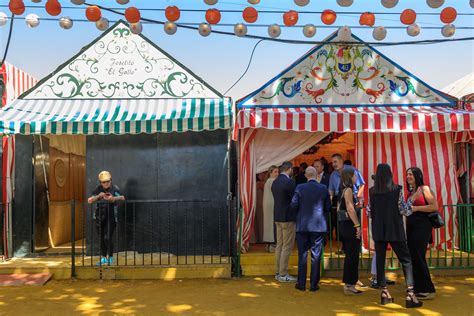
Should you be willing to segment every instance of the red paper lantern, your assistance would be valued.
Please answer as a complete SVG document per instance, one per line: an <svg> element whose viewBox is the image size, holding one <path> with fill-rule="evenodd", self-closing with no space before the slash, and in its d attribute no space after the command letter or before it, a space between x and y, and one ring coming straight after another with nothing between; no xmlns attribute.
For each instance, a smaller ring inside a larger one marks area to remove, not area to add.
<svg viewBox="0 0 474 316"><path fill-rule="evenodd" d="M140 11L135 7L130 7L125 10L125 17L128 22L133 24L139 22L141 18Z"/></svg>
<svg viewBox="0 0 474 316"><path fill-rule="evenodd" d="M411 25L415 23L416 19L416 13L414 10L410 9L405 9L400 16L400 20L403 24L407 25Z"/></svg>
<svg viewBox="0 0 474 316"><path fill-rule="evenodd" d="M174 6L168 6L165 11L165 15L168 21L173 22L179 20L180 16L180 10L178 7Z"/></svg>
<svg viewBox="0 0 474 316"><path fill-rule="evenodd" d="M322 12L321 19L321 20L324 24L329 25L333 24L336 20L337 16L335 11L331 10L325 10Z"/></svg>
<svg viewBox="0 0 474 316"><path fill-rule="evenodd" d="M248 7L244 9L243 14L243 18L246 22L251 23L253 23L257 21L258 17L258 12L255 8L251 7Z"/></svg>
<svg viewBox="0 0 474 316"><path fill-rule="evenodd" d="M9 8L12 13L16 15L22 15L25 11L25 6L22 0L11 0L9 4Z"/></svg>
<svg viewBox="0 0 474 316"><path fill-rule="evenodd" d="M99 7L95 6L89 6L86 10L86 17L89 21L96 22L102 17L101 10Z"/></svg>
<svg viewBox="0 0 474 316"><path fill-rule="evenodd" d="M289 11L284 13L283 16L283 21L286 26L295 26L298 21L299 15L298 17L298 12L294 11L295 10L291 10Z"/></svg>
<svg viewBox="0 0 474 316"><path fill-rule="evenodd" d="M221 14L219 10L217 9L208 9L205 16L206 20L209 24L217 24L220 22L221 18Z"/></svg>
<svg viewBox="0 0 474 316"><path fill-rule="evenodd" d="M443 9L440 15L440 18L443 23L448 24L449 24L455 21L457 17L457 12L455 8L451 7L447 7Z"/></svg>
<svg viewBox="0 0 474 316"><path fill-rule="evenodd" d="M366 13L361 14L360 19L359 21L360 25L366 26L370 26L371 27L375 25L375 16L374 14L369 12L364 12Z"/></svg>
<svg viewBox="0 0 474 316"><path fill-rule="evenodd" d="M61 13L62 9L61 5L58 0L48 0L45 6L45 8L48 14L52 16L57 16Z"/></svg>

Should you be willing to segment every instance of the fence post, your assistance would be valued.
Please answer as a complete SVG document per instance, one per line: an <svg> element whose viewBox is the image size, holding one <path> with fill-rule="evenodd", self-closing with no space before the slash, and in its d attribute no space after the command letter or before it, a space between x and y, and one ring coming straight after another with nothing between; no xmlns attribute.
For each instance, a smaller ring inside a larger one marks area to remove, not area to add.
<svg viewBox="0 0 474 316"><path fill-rule="evenodd" d="M75 265L75 215L75 200L72 200L71 203L71 278L73 278L76 276Z"/></svg>

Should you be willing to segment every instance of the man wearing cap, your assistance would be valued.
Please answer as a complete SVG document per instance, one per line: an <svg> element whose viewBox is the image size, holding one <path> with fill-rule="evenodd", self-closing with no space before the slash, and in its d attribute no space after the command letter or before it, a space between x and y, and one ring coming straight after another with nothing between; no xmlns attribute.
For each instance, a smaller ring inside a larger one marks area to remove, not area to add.
<svg viewBox="0 0 474 316"><path fill-rule="evenodd" d="M100 184L92 193L91 197L88 198L88 203L91 204L97 203L97 204L94 216L96 227L100 236L100 250L102 258L96 265L100 265L113 264L113 234L116 226L117 216L117 206L115 202L125 200L125 198L120 191L120 190L116 185L112 185L112 177L109 171L103 171L99 173L98 177Z"/></svg>

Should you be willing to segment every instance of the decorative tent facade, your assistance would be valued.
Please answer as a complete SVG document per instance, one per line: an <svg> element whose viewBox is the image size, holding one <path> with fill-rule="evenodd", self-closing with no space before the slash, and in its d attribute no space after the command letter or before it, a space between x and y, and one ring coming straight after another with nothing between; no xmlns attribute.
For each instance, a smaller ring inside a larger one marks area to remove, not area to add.
<svg viewBox="0 0 474 316"><path fill-rule="evenodd" d="M248 245L253 227L256 196L255 173L263 172L272 164L277 164L293 158L332 132L355 134L355 147L356 165L362 173L368 188L372 185L370 178L378 163L385 162L392 166L396 182L403 184L405 171L408 167L417 166L423 170L428 183L434 188L441 205L456 205L458 188L454 162L453 141L454 133L474 130L474 113L453 107L455 100L433 88L355 36L346 44L338 43L334 34L323 44L312 49L273 79L259 89L237 102L238 110L234 132L234 139L239 139L240 159L239 171L241 200L244 211L243 226L243 245ZM456 233L452 228L453 214L448 214L446 229L437 230L436 245L442 247L451 247ZM365 217L362 222L365 235L365 246L368 247L368 223ZM272 149L264 144L274 144Z"/></svg>

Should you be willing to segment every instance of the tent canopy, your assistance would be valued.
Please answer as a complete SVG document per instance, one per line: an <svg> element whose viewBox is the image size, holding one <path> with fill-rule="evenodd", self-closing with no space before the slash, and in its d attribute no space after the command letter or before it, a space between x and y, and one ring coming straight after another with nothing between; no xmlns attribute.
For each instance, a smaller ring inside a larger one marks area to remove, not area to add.
<svg viewBox="0 0 474 316"><path fill-rule="evenodd" d="M231 99L226 98L144 36L132 34L125 22L119 21L90 44L6 108L0 112L0 134L128 134L166 132L198 131L230 128L232 122L231 115Z"/></svg>
<svg viewBox="0 0 474 316"><path fill-rule="evenodd" d="M474 94L474 72L470 73L444 88L443 91L446 93L456 97L456 98L461 99L464 97Z"/></svg>

